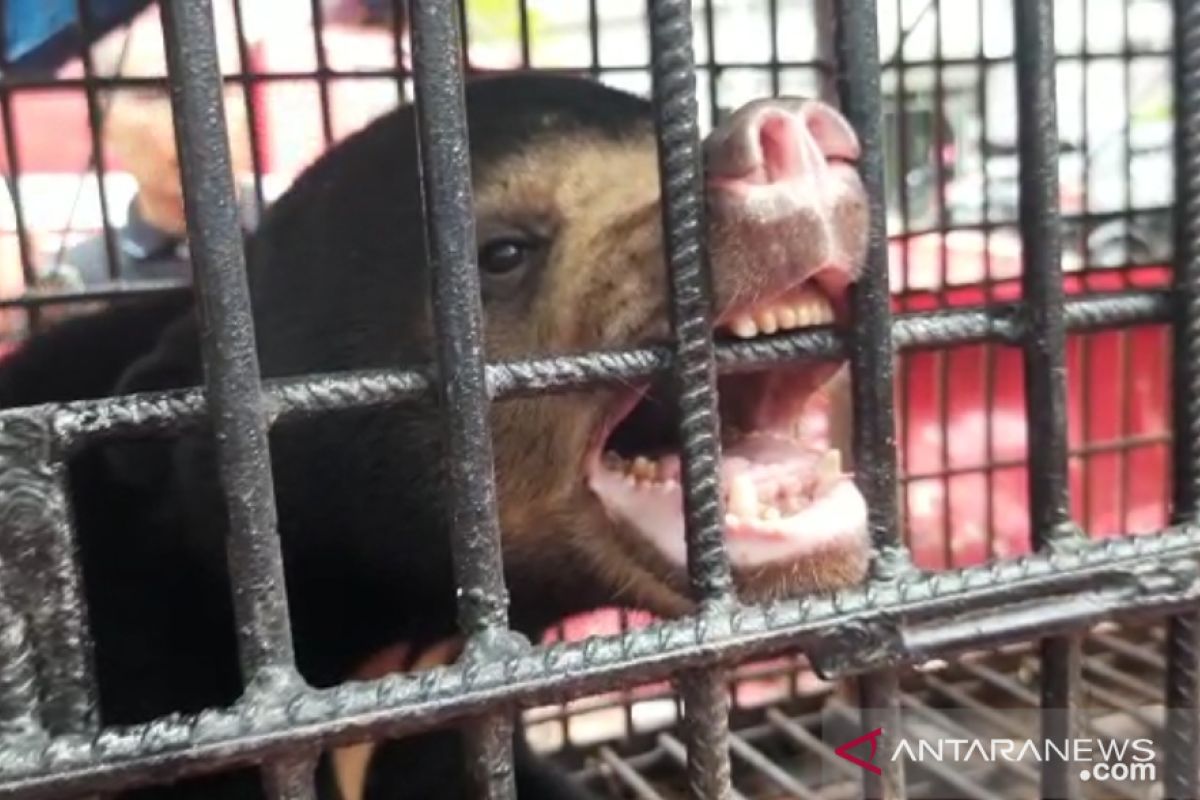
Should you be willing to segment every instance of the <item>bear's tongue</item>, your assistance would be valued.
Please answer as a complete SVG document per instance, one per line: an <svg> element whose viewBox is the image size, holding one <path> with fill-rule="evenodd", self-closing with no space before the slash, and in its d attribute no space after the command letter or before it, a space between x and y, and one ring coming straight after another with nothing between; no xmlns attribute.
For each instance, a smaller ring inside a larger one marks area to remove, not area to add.
<svg viewBox="0 0 1200 800"><path fill-rule="evenodd" d="M851 477L842 471L841 452L829 442L829 408L823 397L812 398L785 418L775 418L769 427L745 433L724 425L720 478L725 511L725 531L734 567L750 568L797 559L839 544L848 537L860 536L865 527L866 507ZM609 514L634 529L678 565L686 564L686 557L679 456L676 450L659 447L645 450L646 455L622 456L617 450L609 450L590 469L588 483Z"/></svg>

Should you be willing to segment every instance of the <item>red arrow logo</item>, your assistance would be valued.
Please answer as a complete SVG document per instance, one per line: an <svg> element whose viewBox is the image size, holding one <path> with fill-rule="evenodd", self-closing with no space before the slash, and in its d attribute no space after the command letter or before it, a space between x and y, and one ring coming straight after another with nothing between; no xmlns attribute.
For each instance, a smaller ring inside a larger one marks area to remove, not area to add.
<svg viewBox="0 0 1200 800"><path fill-rule="evenodd" d="M836 755L878 776L881 775L881 768L871 763L876 755L878 744L877 740L883 731L880 727L840 746L835 751ZM850 753L849 751L866 741L870 741L870 753L869 760L865 761Z"/></svg>

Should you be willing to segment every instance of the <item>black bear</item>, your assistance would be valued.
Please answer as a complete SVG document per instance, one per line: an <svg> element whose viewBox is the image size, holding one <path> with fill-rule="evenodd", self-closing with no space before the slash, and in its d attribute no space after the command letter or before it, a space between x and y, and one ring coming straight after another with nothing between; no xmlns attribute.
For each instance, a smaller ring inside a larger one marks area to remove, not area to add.
<svg viewBox="0 0 1200 800"><path fill-rule="evenodd" d="M492 360L662 342L669 334L657 159L650 102L585 79L524 75L474 80L466 88L487 354ZM429 400L317 416L279 424L270 432L279 521L299 669L316 687L453 654L456 615L435 402ZM492 409L500 518L513 625L532 638L563 616L616 603L670 616L689 610L673 399L663 382L498 401ZM223 540L226 523L209 434L109 444L81 453L71 465L72 494L93 631L104 723L125 724L232 702L241 692ZM246 245L258 349L265 378L428 364L432 356L429 287L413 108L401 107L343 141L310 167L269 211ZM814 100L754 101L731 114L704 142L717 336L743 339L812 325L849 324L847 295L864 255L868 210L856 167L860 145L839 112ZM844 364L799 363L720 378L726 534L738 591L746 601L842 586L862 578L869 555L864 501L842 463L848 419ZM16 405L196 385L202 381L196 324L188 303L175 298L119 306L59 325L31 342L0 367L0 405ZM454 732L387 743L370 758L321 767L322 791L330 795L461 798L466 791ZM259 797L257 775L240 773L136 791L131 797ZM516 778L521 798L574 796L571 784L522 755Z"/></svg>

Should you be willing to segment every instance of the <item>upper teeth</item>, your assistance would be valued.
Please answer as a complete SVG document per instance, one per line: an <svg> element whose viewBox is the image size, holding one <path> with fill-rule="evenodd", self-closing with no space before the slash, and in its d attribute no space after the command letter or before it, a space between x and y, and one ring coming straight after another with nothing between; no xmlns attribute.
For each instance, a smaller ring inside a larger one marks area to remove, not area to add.
<svg viewBox="0 0 1200 800"><path fill-rule="evenodd" d="M728 327L736 337L743 338L752 338L760 334L772 334L776 331L831 324L834 319L833 310L828 298L820 292L806 288L786 300L781 300L773 305L740 314L732 319Z"/></svg>

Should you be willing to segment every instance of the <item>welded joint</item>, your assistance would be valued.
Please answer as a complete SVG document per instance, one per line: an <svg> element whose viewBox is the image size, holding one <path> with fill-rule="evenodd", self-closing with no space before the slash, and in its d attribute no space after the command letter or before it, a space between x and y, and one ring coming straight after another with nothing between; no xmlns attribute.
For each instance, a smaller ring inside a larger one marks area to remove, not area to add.
<svg viewBox="0 0 1200 800"><path fill-rule="evenodd" d="M1082 528L1073 519L1066 519L1052 526L1046 531L1045 544L1042 550L1052 555L1077 553L1087 548L1089 542L1093 541Z"/></svg>
<svg viewBox="0 0 1200 800"><path fill-rule="evenodd" d="M260 668L248 682L239 703L249 707L264 706L283 707L307 694L312 688L294 666L269 664Z"/></svg>
<svg viewBox="0 0 1200 800"><path fill-rule="evenodd" d="M532 647L531 642L519 632L505 628L486 628L471 636L465 643L459 662L470 668L478 668L503 664L526 654Z"/></svg>
<svg viewBox="0 0 1200 800"><path fill-rule="evenodd" d="M918 577L923 573L915 566L908 548L902 544L889 544L879 548L874 552L871 565L871 581L872 585L894 583L906 579Z"/></svg>
<svg viewBox="0 0 1200 800"><path fill-rule="evenodd" d="M908 655L900 618L884 618L866 621L855 621L839 627L828 636L821 646L805 654L819 677L827 681L833 681L897 666L905 662Z"/></svg>

